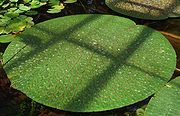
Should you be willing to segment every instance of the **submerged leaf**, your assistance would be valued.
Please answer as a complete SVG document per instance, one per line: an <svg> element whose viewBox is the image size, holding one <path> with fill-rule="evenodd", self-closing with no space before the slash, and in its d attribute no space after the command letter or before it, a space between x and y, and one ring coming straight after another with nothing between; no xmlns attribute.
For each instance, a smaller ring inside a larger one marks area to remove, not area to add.
<svg viewBox="0 0 180 116"><path fill-rule="evenodd" d="M63 110L81 112L104 111L129 105L142 100L153 94L163 86L170 78L175 68L176 58L175 52L166 38L158 32L145 26L136 25L134 22L128 19L116 16L106 15L77 15L75 16L70 16L53 19L36 25L33 27L24 31L19 37L19 39L10 43L3 56L5 65L4 68L10 79L13 87L25 93L29 97L36 101L45 105Z"/></svg>

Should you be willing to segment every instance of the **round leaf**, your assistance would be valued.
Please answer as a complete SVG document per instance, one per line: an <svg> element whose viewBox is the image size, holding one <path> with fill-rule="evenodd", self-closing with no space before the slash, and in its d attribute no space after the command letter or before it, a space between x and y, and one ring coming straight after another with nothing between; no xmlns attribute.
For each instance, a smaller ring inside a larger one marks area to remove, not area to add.
<svg viewBox="0 0 180 116"><path fill-rule="evenodd" d="M150 116L179 116L180 114L180 108L179 110L180 106L180 77L177 77L177 78L173 80L166 84L165 88L164 86L160 91L158 91L155 95L150 101L148 105L146 110L145 115Z"/></svg>
<svg viewBox="0 0 180 116"><path fill-rule="evenodd" d="M145 26L136 25L134 22L128 19L116 16L106 15L78 15L74 16L70 16L53 19L36 25L29 29L27 29L20 35L18 40L11 42L4 54L4 68L10 79L13 87L21 91L34 100L45 105L63 110L81 112L102 111L122 107L143 100L157 91L169 80L175 68L176 60L175 52L166 38L158 32Z"/></svg>

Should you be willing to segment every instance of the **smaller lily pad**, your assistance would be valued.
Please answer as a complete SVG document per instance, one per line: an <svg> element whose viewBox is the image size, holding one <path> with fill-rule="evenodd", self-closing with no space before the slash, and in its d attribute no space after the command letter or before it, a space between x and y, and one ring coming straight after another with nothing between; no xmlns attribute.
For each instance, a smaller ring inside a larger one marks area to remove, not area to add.
<svg viewBox="0 0 180 116"><path fill-rule="evenodd" d="M180 17L180 1L177 2L177 7L175 8L171 14L169 14L169 17Z"/></svg>
<svg viewBox="0 0 180 116"><path fill-rule="evenodd" d="M179 10L180 12L179 1L177 0L105 0L107 6L113 10L120 13L130 16L143 19L159 20L168 18L169 16L178 17L179 17Z"/></svg>
<svg viewBox="0 0 180 116"><path fill-rule="evenodd" d="M146 110L145 112L145 116L180 116L180 108L179 110L180 106L180 77L177 77L177 78L166 84L166 86L164 87L157 93L155 95L150 101L149 105L148 105Z"/></svg>

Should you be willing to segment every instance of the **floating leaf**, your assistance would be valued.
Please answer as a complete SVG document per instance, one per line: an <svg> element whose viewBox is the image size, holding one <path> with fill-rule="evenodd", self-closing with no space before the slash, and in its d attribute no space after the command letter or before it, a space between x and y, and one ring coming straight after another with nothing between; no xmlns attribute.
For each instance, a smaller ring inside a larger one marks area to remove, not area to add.
<svg viewBox="0 0 180 116"><path fill-rule="evenodd" d="M30 7L26 6L23 4L19 4L19 9L23 11L27 11L31 9Z"/></svg>
<svg viewBox="0 0 180 116"><path fill-rule="evenodd" d="M25 4L26 3L28 3L32 0L23 0Z"/></svg>
<svg viewBox="0 0 180 116"><path fill-rule="evenodd" d="M0 17L0 34L7 34L11 32L16 32L14 33L21 31L22 31L26 28L29 28L34 25L33 19L32 17L28 17L24 15L19 15L16 17L15 17L16 15L14 16L14 18L12 14L7 14L9 13L5 14L4 17L2 14ZM13 18L10 18L10 16L13 17Z"/></svg>
<svg viewBox="0 0 180 116"><path fill-rule="evenodd" d="M171 14L169 14L169 17L180 17L180 1L176 1L178 2L177 5L173 10Z"/></svg>
<svg viewBox="0 0 180 116"><path fill-rule="evenodd" d="M24 15L21 15L17 17L13 19L12 19L6 27L6 31L11 32L18 32L22 31L26 28L28 28L32 26L33 25L34 25L33 21L31 20L34 20L30 17L28 17Z"/></svg>
<svg viewBox="0 0 180 116"><path fill-rule="evenodd" d="M77 2L77 0L65 0L64 3L72 3Z"/></svg>
<svg viewBox="0 0 180 116"><path fill-rule="evenodd" d="M5 8L9 6L11 4L9 3L2 5L2 8Z"/></svg>
<svg viewBox="0 0 180 116"><path fill-rule="evenodd" d="M177 15L177 8L180 10L178 7L179 7L179 3L178 5L179 0L105 0L106 5L113 10L120 13L130 16L138 18L147 19L157 20L164 19L168 18L168 16L173 14L174 16Z"/></svg>
<svg viewBox="0 0 180 116"><path fill-rule="evenodd" d="M6 27L0 27L0 34L7 34L11 32L11 31L6 29Z"/></svg>
<svg viewBox="0 0 180 116"><path fill-rule="evenodd" d="M4 32L4 27L0 27L0 34L3 34Z"/></svg>
<svg viewBox="0 0 180 116"><path fill-rule="evenodd" d="M20 13L14 12L8 12L3 15L11 18L14 18L20 15L18 14Z"/></svg>
<svg viewBox="0 0 180 116"><path fill-rule="evenodd" d="M14 40L14 36L10 35L0 35L0 43L6 43L10 42Z"/></svg>
<svg viewBox="0 0 180 116"><path fill-rule="evenodd" d="M2 16L0 19L0 27L5 26L8 24L9 24L9 23L11 19L11 18L6 16Z"/></svg>
<svg viewBox="0 0 180 116"><path fill-rule="evenodd" d="M12 12L18 9L15 7L7 9L9 11L7 12Z"/></svg>
<svg viewBox="0 0 180 116"><path fill-rule="evenodd" d="M12 2L18 2L18 0L9 0Z"/></svg>
<svg viewBox="0 0 180 116"><path fill-rule="evenodd" d="M49 0L48 2L51 6L56 5L57 5L61 2L58 0Z"/></svg>
<svg viewBox="0 0 180 116"><path fill-rule="evenodd" d="M11 31L6 30L6 28L4 27L0 27L0 34L7 34L11 32Z"/></svg>
<svg viewBox="0 0 180 116"><path fill-rule="evenodd" d="M0 52L0 57L1 61L3 58L3 54L4 53Z"/></svg>
<svg viewBox="0 0 180 116"><path fill-rule="evenodd" d="M150 101L146 109L145 114L145 115L150 116L179 116L180 114L180 108L179 110L180 106L180 77L177 77L177 78L173 80L166 84L166 86L164 87L154 95L154 96Z"/></svg>
<svg viewBox="0 0 180 116"><path fill-rule="evenodd" d="M28 17L25 19L26 23L26 28L29 28L33 26L34 25L33 18L32 17Z"/></svg>
<svg viewBox="0 0 180 116"><path fill-rule="evenodd" d="M3 14L7 12L7 10L0 10L0 14Z"/></svg>
<svg viewBox="0 0 180 116"><path fill-rule="evenodd" d="M0 0L0 7L5 1L7 0Z"/></svg>
<svg viewBox="0 0 180 116"><path fill-rule="evenodd" d="M171 77L174 70L175 70L176 58L175 52L171 45L165 37L158 32L145 26L136 25L134 22L128 19L116 16L106 15L92 15L80 15L63 17L50 20L36 25L29 29L26 29L23 33L18 36L19 39L10 43L3 56L4 60L4 68L10 79L12 84L11 86L21 91L34 100L45 105L63 110L81 112L103 111L126 106L135 103L144 99L151 95L161 88Z"/></svg>
<svg viewBox="0 0 180 116"><path fill-rule="evenodd" d="M30 7L33 8L38 8L46 4L46 2L41 2L38 0L32 0L30 3Z"/></svg>
<svg viewBox="0 0 180 116"><path fill-rule="evenodd" d="M14 13L18 13L18 14L22 13L26 12L25 11L18 9L14 11Z"/></svg>
<svg viewBox="0 0 180 116"><path fill-rule="evenodd" d="M49 0L39 0L42 2L47 2L51 0Z"/></svg>
<svg viewBox="0 0 180 116"><path fill-rule="evenodd" d="M62 9L64 9L64 5L62 4L58 5L51 6L53 7L50 9L49 8L47 12L50 13L57 13L61 12Z"/></svg>
<svg viewBox="0 0 180 116"><path fill-rule="evenodd" d="M24 30L25 26L26 26L26 22L24 22L23 18L18 17L12 20L11 21L7 26L7 28L6 26L7 30L11 30L11 32L18 32Z"/></svg>

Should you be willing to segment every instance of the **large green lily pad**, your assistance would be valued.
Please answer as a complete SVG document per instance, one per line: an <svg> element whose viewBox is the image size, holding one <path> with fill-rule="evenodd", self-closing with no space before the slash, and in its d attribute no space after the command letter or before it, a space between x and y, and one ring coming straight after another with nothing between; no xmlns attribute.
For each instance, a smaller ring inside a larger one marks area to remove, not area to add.
<svg viewBox="0 0 180 116"><path fill-rule="evenodd" d="M180 1L178 0L105 0L107 6L111 8L113 10L120 13L130 16L138 18L146 19L157 20L165 19L169 17L180 17Z"/></svg>
<svg viewBox="0 0 180 116"><path fill-rule="evenodd" d="M150 103L149 103L147 108L146 109L145 115L150 116L179 116L180 114L180 77L177 77L177 78L173 80L166 84L167 85L160 90L160 91L156 93L154 97L150 100Z"/></svg>
<svg viewBox="0 0 180 116"><path fill-rule="evenodd" d="M166 38L158 32L145 26L136 25L134 22L128 19L116 16L106 15L92 15L79 15L63 17L54 19L38 24L22 33L17 39L10 44L3 55L4 61L4 68L10 79L13 87L21 91L34 100L45 105L63 110L79 112L104 111L129 105L144 99L151 95L161 88L170 78L175 68L176 60L175 52Z"/></svg>

